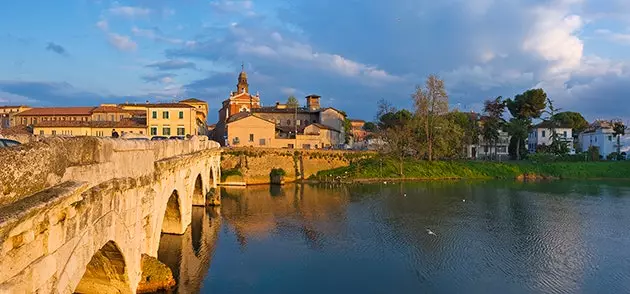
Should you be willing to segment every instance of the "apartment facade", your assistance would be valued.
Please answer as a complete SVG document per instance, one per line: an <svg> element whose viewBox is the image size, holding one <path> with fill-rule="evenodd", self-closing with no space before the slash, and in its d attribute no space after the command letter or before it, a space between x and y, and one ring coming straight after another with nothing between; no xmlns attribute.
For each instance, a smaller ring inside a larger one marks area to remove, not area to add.
<svg viewBox="0 0 630 294"><path fill-rule="evenodd" d="M596 147L599 149L599 153L602 158L606 158L609 154L617 151L617 137L614 133L613 126L609 121L595 121L584 131L578 135L578 144L580 151L585 152L591 147Z"/></svg>
<svg viewBox="0 0 630 294"><path fill-rule="evenodd" d="M197 115L196 108L190 105L182 103L162 103L158 104L146 104L147 110L147 124L149 136L177 136L196 135L200 133L199 127L197 123Z"/></svg>
<svg viewBox="0 0 630 294"><path fill-rule="evenodd" d="M566 144L571 153L575 152L573 141L572 127L563 125L558 125L554 126L551 122L543 122L536 125L531 128L528 136L527 143L528 151L531 153L535 153L539 146L548 146L552 144L553 140L553 133L555 132L560 140Z"/></svg>

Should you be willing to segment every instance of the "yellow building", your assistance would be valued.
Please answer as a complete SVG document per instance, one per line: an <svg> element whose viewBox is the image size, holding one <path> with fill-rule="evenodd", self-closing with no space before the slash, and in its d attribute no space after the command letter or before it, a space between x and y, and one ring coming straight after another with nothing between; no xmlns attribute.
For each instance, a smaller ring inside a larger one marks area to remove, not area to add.
<svg viewBox="0 0 630 294"><path fill-rule="evenodd" d="M31 108L27 106L20 105L18 106L0 106L0 129L3 128L8 128L15 125L14 121L14 117L15 115L27 110L31 109Z"/></svg>
<svg viewBox="0 0 630 294"><path fill-rule="evenodd" d="M268 120L257 115L246 112L243 112L232 116L228 120L226 125L227 137L227 141L230 146L241 147L256 147L289 148L314 149L328 148L336 144L340 132L328 126L317 123L310 124L303 129L303 133L290 136L285 136L286 132L273 121Z"/></svg>
<svg viewBox="0 0 630 294"><path fill-rule="evenodd" d="M208 111L209 111L207 102L194 98L188 98L190 99L181 100L180 103L187 104L192 106L195 107L197 113L197 117L198 123L203 123L207 128L207 119Z"/></svg>
<svg viewBox="0 0 630 294"><path fill-rule="evenodd" d="M190 105L182 103L161 103L159 104L145 104L147 108L147 120L148 134L151 136L178 136L195 135L200 133L199 127L197 123L197 112L196 108ZM205 135L205 128L203 131Z"/></svg>
<svg viewBox="0 0 630 294"><path fill-rule="evenodd" d="M110 137L114 129L119 135L123 135L126 133L131 133L145 135L147 130L145 120L141 118L123 118L122 120L116 121L59 121L61 120L53 121L49 120L39 122L33 125L33 134L41 136L87 136Z"/></svg>

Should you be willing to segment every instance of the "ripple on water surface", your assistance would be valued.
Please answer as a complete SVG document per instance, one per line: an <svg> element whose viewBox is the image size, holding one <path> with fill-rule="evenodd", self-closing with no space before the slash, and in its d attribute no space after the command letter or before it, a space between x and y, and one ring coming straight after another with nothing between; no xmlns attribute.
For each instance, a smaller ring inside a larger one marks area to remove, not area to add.
<svg viewBox="0 0 630 294"><path fill-rule="evenodd" d="M279 190L260 187L224 191L221 211L222 225L211 258L210 267L204 278L200 292L208 293L519 293L630 293L630 238L628 232L630 221L630 183L574 182L523 183L494 181L490 182L432 182L385 185L328 186L288 185ZM427 227L436 234L427 234Z"/></svg>

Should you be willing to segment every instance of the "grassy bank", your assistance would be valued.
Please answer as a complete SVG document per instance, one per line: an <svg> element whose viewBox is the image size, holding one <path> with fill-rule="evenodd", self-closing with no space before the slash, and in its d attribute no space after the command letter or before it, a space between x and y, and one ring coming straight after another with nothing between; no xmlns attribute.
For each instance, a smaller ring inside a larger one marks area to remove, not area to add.
<svg viewBox="0 0 630 294"><path fill-rule="evenodd" d="M598 162L561 162L535 163L527 161L515 162L458 161L440 161L432 162L411 160L404 163L404 178L411 179L513 179L525 176L530 177L555 178L590 179L606 178L611 179L630 179L630 162L616 162L612 161ZM313 180L326 181L344 180L349 181L357 180L388 179L400 179L398 162L388 159L373 158L356 162L349 166L320 172Z"/></svg>

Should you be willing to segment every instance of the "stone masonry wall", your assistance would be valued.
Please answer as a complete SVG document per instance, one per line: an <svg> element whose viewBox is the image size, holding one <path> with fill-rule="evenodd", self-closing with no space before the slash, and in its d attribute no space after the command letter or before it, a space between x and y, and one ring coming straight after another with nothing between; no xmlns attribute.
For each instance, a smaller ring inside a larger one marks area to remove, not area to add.
<svg viewBox="0 0 630 294"><path fill-rule="evenodd" d="M273 168L281 168L286 172L285 181L290 182L307 179L318 172L324 170L332 169L349 165L354 160L358 160L362 158L373 156L373 153L367 152L328 150L301 150L279 149L245 148L232 148L224 150L222 154L221 167L223 171L237 169L242 173L244 182L249 185L254 184L266 184L270 183L270 173Z"/></svg>
<svg viewBox="0 0 630 294"><path fill-rule="evenodd" d="M91 184L99 183L117 177L137 177L147 175L153 172L155 162L161 159L192 153L198 151L218 147L217 143L213 141L204 141L196 137L191 140L174 142L170 141L132 141L126 140L89 137L76 137L72 138L50 138L17 147L0 149L0 206L7 205L23 198L71 179L80 179ZM93 164L101 165L96 170ZM124 164L133 161L133 165Z"/></svg>

